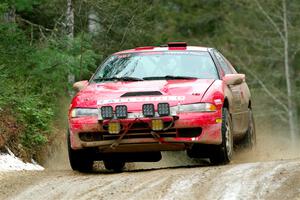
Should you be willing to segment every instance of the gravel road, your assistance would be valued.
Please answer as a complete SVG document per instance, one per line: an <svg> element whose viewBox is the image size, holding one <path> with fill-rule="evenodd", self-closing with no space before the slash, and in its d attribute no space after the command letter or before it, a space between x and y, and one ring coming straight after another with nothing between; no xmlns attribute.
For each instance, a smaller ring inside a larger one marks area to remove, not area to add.
<svg viewBox="0 0 300 200"><path fill-rule="evenodd" d="M274 200L289 199L300 199L300 159L234 164L214 167L205 165L185 167L177 167L153 169L128 169L122 173L110 173L101 169L94 173L90 174L84 174L67 170L50 170L30 172L12 172L0 174L1 178L0 189L1 187L0 199L30 199L34 200L39 199L47 200L54 199L118 199L122 200L127 199L231 199L270 199Z"/></svg>
<svg viewBox="0 0 300 200"><path fill-rule="evenodd" d="M48 158L48 164L45 164L46 170L40 171L22 171L0 172L0 199L33 200L84 199L118 199L122 200L133 199L143 200L160 199L183 199L187 200L194 199L205 199L210 200L214 199L243 200L264 199L277 200L281 200L285 199L289 200L300 199L300 151L298 144L295 150L290 150L290 143L281 139L274 140L274 137L260 137L260 143L255 151L245 152L239 152L235 154L234 159L230 164L222 166L210 166L204 161L188 159L185 152L172 152L164 153L162 161L155 163L128 163L124 172L120 173L113 173L106 171L100 163L96 163L96 172L87 174L72 171L68 165L65 145L55 151L59 152L49 160Z"/></svg>

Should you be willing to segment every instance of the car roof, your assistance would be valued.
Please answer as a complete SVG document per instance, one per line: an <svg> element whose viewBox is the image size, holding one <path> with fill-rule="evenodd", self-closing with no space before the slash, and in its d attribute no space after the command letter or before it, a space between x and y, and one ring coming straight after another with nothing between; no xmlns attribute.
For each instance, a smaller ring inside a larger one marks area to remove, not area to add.
<svg viewBox="0 0 300 200"><path fill-rule="evenodd" d="M206 47L195 46L177 47L172 47L164 46L160 47L152 46L147 46L143 47L138 47L134 49L123 50L123 51L118 52L114 53L114 55L128 53L145 52L165 51L171 51L175 50L186 51L210 51L208 50L212 48Z"/></svg>

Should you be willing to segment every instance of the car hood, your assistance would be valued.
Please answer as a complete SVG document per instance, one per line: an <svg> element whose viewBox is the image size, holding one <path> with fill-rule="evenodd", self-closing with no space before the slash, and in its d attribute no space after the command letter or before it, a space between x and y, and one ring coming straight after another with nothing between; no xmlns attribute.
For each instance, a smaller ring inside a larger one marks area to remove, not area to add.
<svg viewBox="0 0 300 200"><path fill-rule="evenodd" d="M191 79L189 80L155 80L147 81L121 82L115 82L93 83L89 85L75 96L72 103L72 107L99 107L105 105L126 104L129 109L133 110L141 104L148 103L168 102L172 106L179 104L184 104L200 102L205 93L215 80L211 79Z"/></svg>

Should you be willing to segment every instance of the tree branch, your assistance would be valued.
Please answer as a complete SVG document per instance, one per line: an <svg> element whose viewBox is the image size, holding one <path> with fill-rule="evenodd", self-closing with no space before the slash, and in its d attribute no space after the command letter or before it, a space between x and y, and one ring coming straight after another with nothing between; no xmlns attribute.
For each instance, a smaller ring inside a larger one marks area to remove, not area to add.
<svg viewBox="0 0 300 200"><path fill-rule="evenodd" d="M248 68L244 66L246 66L244 62L237 56L235 56L238 61L239 59L239 61L242 65L244 70L248 73L253 77L254 77L254 79L258 81L258 82L261 86L264 91L276 102L287 112L288 112L288 107L283 103L274 95L272 93L266 86L263 81L262 81L258 78L254 72L253 72Z"/></svg>
<svg viewBox="0 0 300 200"><path fill-rule="evenodd" d="M34 23L19 16L17 16L17 19L34 27L38 28L39 30L42 29L46 31L51 32L54 30L52 29L50 29L38 24Z"/></svg>
<svg viewBox="0 0 300 200"><path fill-rule="evenodd" d="M134 14L128 23L124 33L122 39L120 43L120 47L122 47L125 39L125 37L128 31L129 27L135 16Z"/></svg>
<svg viewBox="0 0 300 200"><path fill-rule="evenodd" d="M259 9L262 13L267 19L273 27L275 30L279 35L284 42L286 39L283 34L280 30L279 28L273 20L264 9L258 1L259 0L254 0L257 5Z"/></svg>

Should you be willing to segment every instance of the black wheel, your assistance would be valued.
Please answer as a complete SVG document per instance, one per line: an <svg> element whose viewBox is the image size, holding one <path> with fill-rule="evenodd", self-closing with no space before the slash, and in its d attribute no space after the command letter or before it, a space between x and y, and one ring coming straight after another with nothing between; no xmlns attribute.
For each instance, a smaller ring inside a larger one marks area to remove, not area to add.
<svg viewBox="0 0 300 200"><path fill-rule="evenodd" d="M112 170L116 172L121 172L125 165L125 162L124 161L108 160L104 160L104 165L107 170Z"/></svg>
<svg viewBox="0 0 300 200"><path fill-rule="evenodd" d="M232 127L232 123L231 118L229 112L227 108L223 108L222 111L222 126L221 124L222 144L220 145L214 146L211 153L210 158L211 163L214 164L225 164L230 162L233 154L233 140Z"/></svg>
<svg viewBox="0 0 300 200"><path fill-rule="evenodd" d="M241 142L242 147L251 149L255 147L256 145L256 132L254 118L253 114L251 109L249 107L249 119L248 128L246 133L245 136Z"/></svg>
<svg viewBox="0 0 300 200"><path fill-rule="evenodd" d="M93 169L93 160L91 155L89 155L87 151L83 150L73 150L71 147L70 138L70 134L68 130L67 138L68 152L70 165L73 170L76 170L82 172L91 172Z"/></svg>

